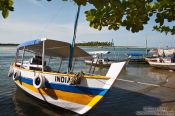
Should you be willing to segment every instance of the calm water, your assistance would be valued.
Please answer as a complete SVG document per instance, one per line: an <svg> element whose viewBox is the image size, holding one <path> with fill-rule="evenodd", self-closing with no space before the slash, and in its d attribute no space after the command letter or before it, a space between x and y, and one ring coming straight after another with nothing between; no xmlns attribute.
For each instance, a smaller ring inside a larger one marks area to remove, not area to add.
<svg viewBox="0 0 175 116"><path fill-rule="evenodd" d="M145 84L141 84L135 83L137 82L141 82L155 84L162 84L166 83L167 76L174 74L174 72L170 72L166 70L161 70L155 69L143 64L139 65L129 64L122 72L119 78L128 80L135 81L135 82L129 82L118 80L114 85L104 99L91 110L84 115L92 116L103 115L114 116L118 115L123 116L127 116L136 115L135 112L143 109L143 107L147 106L158 107L161 103L160 99L156 97L150 96L145 94L156 87ZM7 76L9 66L11 62L14 57L16 51L15 47L0 47L0 111L0 115L7 115L9 116L18 115L22 116L41 115L43 116L48 115L52 116L61 115L69 116L70 115L74 116L79 115L72 112L65 110L61 108L54 108L45 104L41 103L27 95L18 88L17 88L12 79ZM97 50L109 50L113 54L109 56L114 59L117 55L122 56L128 52L133 51L139 53L143 53L145 49L127 49L121 48L115 49L119 52L114 52L114 49L115 48L83 48L88 51ZM107 69L102 69L96 68L96 73L100 73L105 74L107 71ZM154 93L157 94L162 94L160 93Z"/></svg>

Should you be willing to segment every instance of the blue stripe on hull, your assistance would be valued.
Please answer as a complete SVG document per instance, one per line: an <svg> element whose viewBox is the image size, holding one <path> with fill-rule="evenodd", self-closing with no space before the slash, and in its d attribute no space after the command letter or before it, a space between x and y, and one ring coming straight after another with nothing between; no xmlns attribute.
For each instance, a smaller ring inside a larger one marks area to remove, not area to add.
<svg viewBox="0 0 175 116"><path fill-rule="evenodd" d="M51 89L60 90L70 92L79 93L86 94L90 94L104 96L104 95L108 90L109 89L95 88L85 87L72 85L58 84L52 83L48 83L46 80L45 85L45 87ZM29 78L21 77L20 77L19 81L32 85L33 85L33 80Z"/></svg>

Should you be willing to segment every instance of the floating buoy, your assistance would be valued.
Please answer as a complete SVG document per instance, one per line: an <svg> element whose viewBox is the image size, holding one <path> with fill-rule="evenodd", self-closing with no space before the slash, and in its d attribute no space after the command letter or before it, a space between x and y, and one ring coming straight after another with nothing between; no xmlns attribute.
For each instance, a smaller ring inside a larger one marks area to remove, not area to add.
<svg viewBox="0 0 175 116"><path fill-rule="evenodd" d="M43 88L45 83L45 77L41 75L39 76L34 77L33 82L33 86L38 89L39 88Z"/></svg>
<svg viewBox="0 0 175 116"><path fill-rule="evenodd" d="M14 72L13 68L11 66L8 73L8 77L12 77Z"/></svg>
<svg viewBox="0 0 175 116"><path fill-rule="evenodd" d="M13 80L15 81L18 80L21 75L21 72L20 71L16 71L13 76Z"/></svg>

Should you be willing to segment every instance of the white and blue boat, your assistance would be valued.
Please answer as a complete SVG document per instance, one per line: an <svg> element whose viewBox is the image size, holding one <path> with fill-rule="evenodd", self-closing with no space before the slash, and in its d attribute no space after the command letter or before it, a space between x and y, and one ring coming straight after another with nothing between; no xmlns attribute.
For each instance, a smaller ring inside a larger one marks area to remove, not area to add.
<svg viewBox="0 0 175 116"><path fill-rule="evenodd" d="M75 112L79 114L84 114L96 105L106 94L110 89L117 79L126 62L112 63L106 75L104 76L97 75L76 70L74 67L73 63L69 64L71 50L70 48L71 44L62 41L58 41L44 38L45 39L39 39L30 41L20 44L17 48L16 56L10 67L9 76L12 77L17 86L32 96L50 104ZM78 61L76 59L80 59L83 63L82 58L92 57L87 52L76 46L74 46L74 50L73 54L72 61ZM62 70L61 68L64 67L67 62L68 66L66 70ZM56 71L52 66L57 67ZM51 61L54 60L54 63Z"/></svg>

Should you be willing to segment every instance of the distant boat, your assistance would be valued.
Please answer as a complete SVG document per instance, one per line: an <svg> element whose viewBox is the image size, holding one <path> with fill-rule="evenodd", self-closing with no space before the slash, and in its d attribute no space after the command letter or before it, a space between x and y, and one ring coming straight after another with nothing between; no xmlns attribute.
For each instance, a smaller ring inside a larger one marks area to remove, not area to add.
<svg viewBox="0 0 175 116"><path fill-rule="evenodd" d="M150 65L150 66L158 68L171 70L175 70L175 59L171 58L145 58L145 59Z"/></svg>
<svg viewBox="0 0 175 116"><path fill-rule="evenodd" d="M109 58L104 58L104 55L109 54L111 53L108 51L93 51L91 52L87 52L93 56L93 58L91 59L86 59L85 62L87 64L99 67L111 67L109 66L113 63L116 63L118 61L107 59ZM126 61L128 60L124 60L122 61Z"/></svg>
<svg viewBox="0 0 175 116"><path fill-rule="evenodd" d="M172 54L175 53L175 49L174 48L170 48L168 49L150 49L149 53L156 57L160 56L158 57L162 56L160 57L165 56L166 57L174 55Z"/></svg>
<svg viewBox="0 0 175 116"><path fill-rule="evenodd" d="M126 55L130 58L129 63L147 63L145 60L145 54L139 53L129 53Z"/></svg>
<svg viewBox="0 0 175 116"><path fill-rule="evenodd" d="M19 45L17 48L16 56L10 67L9 74L8 76L13 78L14 81L19 88L38 99L56 106L64 108L80 114L84 114L96 105L105 95L110 89L116 80L124 66L126 62L112 63L106 75L107 76L102 76L88 73L84 72L75 72L73 67L70 71L63 72L59 70L62 66L62 61L67 62L64 59L69 57L70 51L70 44L65 42L47 39L38 39L36 40L28 41ZM73 58L77 58L75 59L86 57L92 57L89 54L80 48L75 46ZM56 65L54 64L60 60L57 59L53 65L49 65L51 59L53 58L60 58L61 60L58 66L58 69L55 73L51 66ZM30 60L26 60L26 57L29 58L28 54L31 54L32 58ZM23 57L20 59L19 55Z"/></svg>

